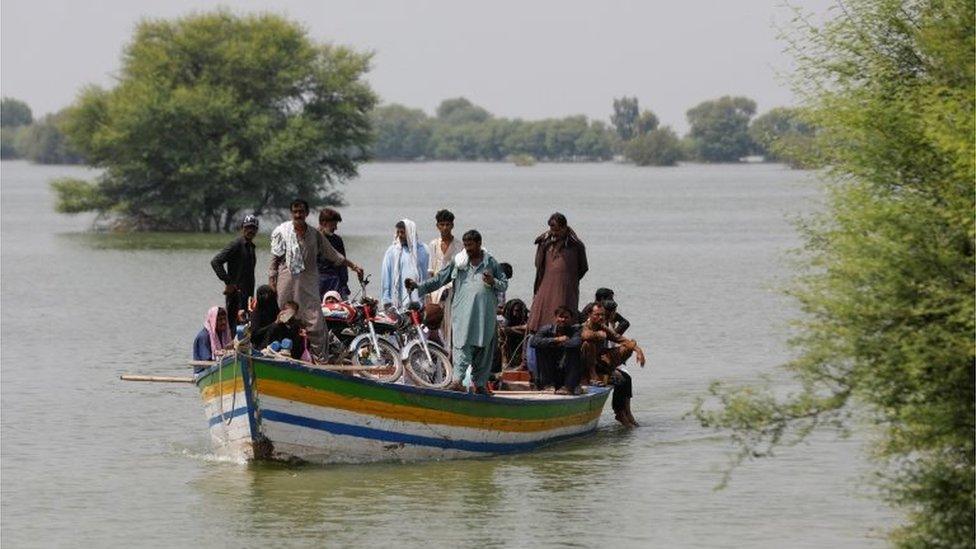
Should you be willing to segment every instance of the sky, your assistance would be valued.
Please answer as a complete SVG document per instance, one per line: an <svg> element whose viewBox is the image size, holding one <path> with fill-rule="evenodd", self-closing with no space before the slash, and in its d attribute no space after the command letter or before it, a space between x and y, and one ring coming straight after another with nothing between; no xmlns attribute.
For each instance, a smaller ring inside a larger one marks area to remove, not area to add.
<svg viewBox="0 0 976 549"><path fill-rule="evenodd" d="M534 119L580 114L608 121L614 97L637 96L643 109L652 109L665 125L686 131L685 112L699 102L725 95L745 95L757 101L759 112L794 102L787 77L791 62L778 35L793 16L781 0L572 0L494 1L438 0L389 1L243 1L224 3L201 0L1 0L0 5L0 93L26 101L37 116L58 110L71 103L82 85L95 84L111 87L123 47L130 40L135 23L144 18L171 18L228 5L235 12L272 12L282 14L304 25L312 38L374 52L373 67L367 78L384 103L400 103L432 113L442 99L463 96L501 117ZM818 16L828 13L833 0L795 0L790 3Z"/></svg>

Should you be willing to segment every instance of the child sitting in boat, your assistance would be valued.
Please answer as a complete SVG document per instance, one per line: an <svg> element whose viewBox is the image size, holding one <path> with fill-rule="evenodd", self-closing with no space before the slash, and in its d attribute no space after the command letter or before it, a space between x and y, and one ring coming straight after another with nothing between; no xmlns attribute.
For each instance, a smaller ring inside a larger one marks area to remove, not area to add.
<svg viewBox="0 0 976 549"><path fill-rule="evenodd" d="M310 357L306 352L306 332L299 317L299 303L290 300L285 302L284 307L267 332L267 342L291 340L292 344L290 351L290 356L296 359L311 361Z"/></svg>
<svg viewBox="0 0 976 549"><path fill-rule="evenodd" d="M209 309L205 321L204 326L195 338L193 346L193 360L204 361L211 361L216 360L228 349L234 347L230 332L225 308L214 306Z"/></svg>

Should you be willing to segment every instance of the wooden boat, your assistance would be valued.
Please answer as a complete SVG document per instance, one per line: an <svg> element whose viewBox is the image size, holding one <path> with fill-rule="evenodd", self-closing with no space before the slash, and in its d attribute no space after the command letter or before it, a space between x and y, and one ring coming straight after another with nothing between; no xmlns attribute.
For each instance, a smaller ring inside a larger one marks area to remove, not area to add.
<svg viewBox="0 0 976 549"><path fill-rule="evenodd" d="M566 396L528 392L497 392L492 396L474 395L370 380L289 360L241 353L227 355L221 362L199 372L194 379L203 399L215 454L237 460L265 459L321 463L462 458L527 451L550 443L594 432L610 389L594 386L581 396Z"/></svg>

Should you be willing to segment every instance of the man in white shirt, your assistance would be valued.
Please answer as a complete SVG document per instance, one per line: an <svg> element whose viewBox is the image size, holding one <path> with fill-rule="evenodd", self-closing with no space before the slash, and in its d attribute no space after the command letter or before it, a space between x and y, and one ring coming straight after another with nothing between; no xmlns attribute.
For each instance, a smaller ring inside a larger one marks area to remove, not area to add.
<svg viewBox="0 0 976 549"><path fill-rule="evenodd" d="M460 240L454 237L453 232L455 215L448 210L442 209L435 214L436 227L440 235L429 243L430 258L428 272L428 277L433 277L450 262L452 258L464 249ZM450 283L428 294L428 302L434 304L442 304L444 311L444 317L440 328L442 340L446 349L451 350L451 309L450 304L451 296Z"/></svg>

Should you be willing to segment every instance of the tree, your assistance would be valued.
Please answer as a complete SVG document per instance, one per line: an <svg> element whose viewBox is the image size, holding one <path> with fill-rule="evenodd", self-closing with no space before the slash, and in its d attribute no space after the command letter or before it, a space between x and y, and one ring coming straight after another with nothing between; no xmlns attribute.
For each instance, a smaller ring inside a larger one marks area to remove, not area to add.
<svg viewBox="0 0 976 549"><path fill-rule="evenodd" d="M757 148L757 152L764 155L767 161L785 161L793 167L809 167L817 165L814 143L815 130L813 126L803 118L800 109L780 107L771 110L753 120L749 128L749 134Z"/></svg>
<svg viewBox="0 0 976 549"><path fill-rule="evenodd" d="M0 159L16 159L21 157L16 146L16 141L20 128L16 127L4 127L0 129Z"/></svg>
<svg viewBox="0 0 976 549"><path fill-rule="evenodd" d="M5 128L23 126L31 124L33 120L31 109L25 102L9 97L3 97L0 101L0 126Z"/></svg>
<svg viewBox="0 0 976 549"><path fill-rule="evenodd" d="M628 142L626 146L625 156L639 166L672 166L682 159L682 149L681 142L676 133L669 126L655 129Z"/></svg>
<svg viewBox="0 0 976 549"><path fill-rule="evenodd" d="M754 100L743 97L724 96L718 99L703 102L686 112L690 128L690 136L695 140L698 158L707 162L734 162L751 153L753 149L753 144L748 132L750 119L757 109Z"/></svg>
<svg viewBox="0 0 976 549"><path fill-rule="evenodd" d="M902 547L973 547L976 467L974 460L976 350L976 276L974 272L976 149L974 24L976 9L970 1L848 0L841 16L818 28L812 26L791 46L798 61L797 88L817 129L817 146L832 174L826 211L805 224L807 268L791 291L805 314L794 341L799 357L786 366L798 385L792 395L778 396L773 388L712 386L719 408L700 401L695 413L705 425L729 430L740 449L737 460L768 455L779 445L800 442L814 430L826 426L851 427L853 416L870 421L879 436L872 452L883 497L906 512L906 524L892 532L892 543Z"/></svg>
<svg viewBox="0 0 976 549"><path fill-rule="evenodd" d="M659 119L651 110L644 110L641 114L636 125L636 135L638 136L647 134L658 128L659 124Z"/></svg>
<svg viewBox="0 0 976 549"><path fill-rule="evenodd" d="M373 146L372 153L375 158L386 160L413 160L426 155L432 132L432 123L426 114L420 109L411 109L399 104L392 104L375 109L372 114L373 126L376 138Z"/></svg>
<svg viewBox="0 0 976 549"><path fill-rule="evenodd" d="M483 108L475 105L464 97L443 100L436 110L437 119L445 123L452 124L477 123L483 122L491 118L491 114Z"/></svg>
<svg viewBox="0 0 976 549"><path fill-rule="evenodd" d="M48 115L30 125L19 129L16 141L16 147L19 156L40 164L77 164L85 162L83 156L69 144L67 139L60 127L65 118L65 111L63 110L55 114Z"/></svg>
<svg viewBox="0 0 976 549"><path fill-rule="evenodd" d="M637 132L637 125L639 117L639 106L637 97L625 97L613 100L613 113L611 116L611 122L614 128L621 140L627 141L633 138Z"/></svg>
<svg viewBox="0 0 976 549"><path fill-rule="evenodd" d="M238 16L224 10L172 20L148 20L138 24L132 41L125 49L117 86L113 89L85 88L69 111L64 128L72 142L94 166L105 169L93 190L100 213L115 215L122 225L138 229L193 230L229 230L242 212L262 213L287 206L296 195L307 199L313 207L336 201L335 185L357 175L357 165L365 160L371 136L368 113L377 100L363 77L371 57L344 47L314 43L300 25L271 14Z"/></svg>

